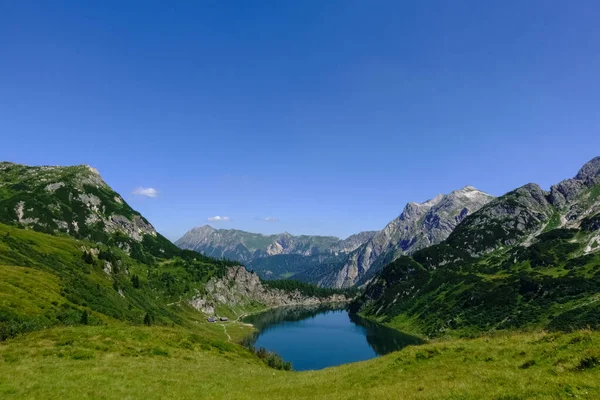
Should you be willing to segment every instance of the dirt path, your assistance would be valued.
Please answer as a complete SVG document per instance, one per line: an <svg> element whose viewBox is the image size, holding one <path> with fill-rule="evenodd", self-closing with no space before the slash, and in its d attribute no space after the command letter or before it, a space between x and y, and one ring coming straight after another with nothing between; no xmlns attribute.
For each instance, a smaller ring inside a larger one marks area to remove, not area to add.
<svg viewBox="0 0 600 400"><path fill-rule="evenodd" d="M222 328L223 326L224 332L227 336L228 338L228 342L231 342L231 337L228 333L227 331L226 324L221 324Z"/></svg>
<svg viewBox="0 0 600 400"><path fill-rule="evenodd" d="M181 295L179 301L167 304L167 306L171 306L172 305L181 303L182 299L182 297Z"/></svg>

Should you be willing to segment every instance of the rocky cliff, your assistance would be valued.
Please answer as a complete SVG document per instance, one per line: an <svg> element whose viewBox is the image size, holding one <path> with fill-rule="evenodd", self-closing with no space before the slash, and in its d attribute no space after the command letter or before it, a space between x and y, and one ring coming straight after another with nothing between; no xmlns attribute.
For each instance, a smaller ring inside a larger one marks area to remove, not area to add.
<svg viewBox="0 0 600 400"><path fill-rule="evenodd" d="M266 287L261 282L257 274L249 271L244 266L228 267L225 276L211 279L205 286L203 293L198 293L189 303L196 309L208 315L214 315L216 307L221 304L231 307L244 307L259 303L270 308L275 307L301 305L315 305L319 304L348 302L352 299L340 294L334 294L326 297L306 296L298 291L285 291Z"/></svg>
<svg viewBox="0 0 600 400"><path fill-rule="evenodd" d="M584 165L574 178L564 180L545 191L536 184L530 183L512 191L490 202L464 221L448 238L448 243L467 251L472 256L478 256L491 252L501 246L512 246L518 244L529 245L542 232L558 228L579 228L582 220L599 212L600 208L600 157L596 157Z"/></svg>
<svg viewBox="0 0 600 400"><path fill-rule="evenodd" d="M402 255L411 254L415 251L440 242L447 238L457 225L466 217L479 209L494 198L490 195L469 186L462 189L457 190L445 195L439 195L432 199L420 204L412 202L407 204L400 216L389 223L383 230L379 232L354 251L350 253L345 262L337 268L321 269L317 268L308 280L321 286L332 287L347 287L364 283L385 265Z"/></svg>

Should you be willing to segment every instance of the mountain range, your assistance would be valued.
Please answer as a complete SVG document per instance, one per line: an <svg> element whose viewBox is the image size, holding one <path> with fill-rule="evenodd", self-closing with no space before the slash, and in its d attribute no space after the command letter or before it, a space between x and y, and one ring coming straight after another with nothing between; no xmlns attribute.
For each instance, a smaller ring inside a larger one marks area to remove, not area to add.
<svg viewBox="0 0 600 400"><path fill-rule="evenodd" d="M463 188L444 195L441 194L432 199L420 204L413 202L407 204L401 214L384 228L351 253L346 258L340 265L331 269L316 267L299 275L299 279L313 282L319 286L336 287L347 287L364 284L368 280L385 265L403 255L410 254L418 250L440 242L447 238L454 229L464 218L478 210L495 197L469 186Z"/></svg>
<svg viewBox="0 0 600 400"><path fill-rule="evenodd" d="M380 231L361 232L344 240L334 237L312 236L293 236L287 233L276 235L265 235L234 230L215 229L209 226L196 227L174 243L181 248L195 250L209 256L240 261L266 279L290 278L315 284L319 286L340 288L363 284L386 264L404 255L444 240L463 219L490 201L494 197L469 186L445 195L441 194L432 199L420 204L413 202L407 204L401 214Z"/></svg>
<svg viewBox="0 0 600 400"><path fill-rule="evenodd" d="M207 225L191 229L174 243L181 248L197 251L211 257L235 260L245 264L249 268L254 270L264 278L287 278L312 266L341 260L341 256L354 250L374 236L376 232L362 232L351 236L343 240L332 236L313 236L305 235L295 236L285 232L280 234L268 235L253 233L232 229L217 229Z"/></svg>
<svg viewBox="0 0 600 400"><path fill-rule="evenodd" d="M205 386L198 386L189 397L217 387L217 397L231 397L232 386L223 385L223 376L238 384L237 397L249 397L247 385L255 385L250 397L263 396L266 387L272 395L294 397L297 391L289 391L292 380L305 398L336 395L341 384L346 388L345 397L373 397L386 387L385 397L396 398L400 392L389 383L406 382L407 372L418 383L400 393L426 398L441 385L434 398L459 397L478 398L593 397L600 392L598 387L600 308L600 156L585 164L574 177L558 183L547 191L531 183L494 198L469 186L420 204L412 203L381 232L364 234L345 241L334 238L294 239L291 235L247 236L243 248L260 256L249 262L273 266L288 258L287 268L297 267L313 257L317 264L294 275L300 277L313 269L343 285L362 285L361 289L320 288L292 280L263 281L235 261L211 258L191 250L182 250L161 236L142 215L131 208L91 167L32 167L7 163L0 163L0 364L6 376L18 369L17 381L1 382L0 392L40 398L93 396L100 388L69 378L83 371L103 370L96 385L112 385L115 393L128 393L131 382L139 382L138 390L165 373L182 388L203 370ZM266 350L251 352L236 344L251 330L238 320L246 314L281 306L347 301L351 295L350 312L421 337L440 340L407 348L373 360L293 376L273 369L286 365ZM229 321L209 322L207 316L227 316ZM456 391L466 380L470 380L468 391ZM154 387L147 394L165 396ZM518 385L504 385L517 379Z"/></svg>
<svg viewBox="0 0 600 400"><path fill-rule="evenodd" d="M551 330L569 330L600 327L600 306L598 290L600 286L600 173L600 156L585 164L573 178L564 180L545 191L535 184L527 184L491 201L463 220L443 242L414 252L410 257L404 256L389 264L367 285L364 295L353 304L354 311L403 329L417 330L431 336L439 336L452 332L464 335L474 335L492 330L515 328L541 328Z"/></svg>
<svg viewBox="0 0 600 400"><path fill-rule="evenodd" d="M155 228L104 181L96 169L86 165L65 167L55 166L29 166L4 162L0 166L0 340L38 329L60 325L92 324L97 325L113 323L175 325L194 328L204 317L218 312L232 317L250 308L323 302L330 298L346 299L341 291L322 289L300 283L276 287L264 286L256 274L246 271L238 262L212 258L193 251L180 249L157 232Z"/></svg>

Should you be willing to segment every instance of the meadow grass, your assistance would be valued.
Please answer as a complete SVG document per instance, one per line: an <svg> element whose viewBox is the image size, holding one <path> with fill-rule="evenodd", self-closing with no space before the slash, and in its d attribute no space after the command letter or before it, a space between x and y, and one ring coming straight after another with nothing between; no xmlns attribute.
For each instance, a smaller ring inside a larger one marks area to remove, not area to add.
<svg viewBox="0 0 600 400"><path fill-rule="evenodd" d="M410 347L373 360L339 366L318 371L288 372L270 369L241 346L227 341L216 323L206 330L153 327L110 326L51 328L14 338L0 344L0 398L122 399L207 398L255 399L260 398L285 399L513 399L600 398L600 333L581 331L568 334L530 333L501 334L473 339L454 339Z"/></svg>

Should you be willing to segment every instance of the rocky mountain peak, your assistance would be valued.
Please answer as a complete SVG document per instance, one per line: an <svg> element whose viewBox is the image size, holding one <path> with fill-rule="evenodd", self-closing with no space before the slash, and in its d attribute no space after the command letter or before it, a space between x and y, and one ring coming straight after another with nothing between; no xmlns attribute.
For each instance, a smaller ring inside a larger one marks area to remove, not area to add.
<svg viewBox="0 0 600 400"><path fill-rule="evenodd" d="M267 235L231 229L215 229L211 227L205 226L192 229L174 243L180 247L186 249L195 250L207 255L219 258L226 258L248 264L260 258L278 255L299 255L303 256L330 255L353 250L370 237L369 233L363 233L349 241L344 241L336 237L330 236L293 235L288 232L284 232L279 234Z"/></svg>
<svg viewBox="0 0 600 400"><path fill-rule="evenodd" d="M579 180L583 180L585 181L590 179L594 179L600 176L600 156L594 158L582 166L582 167L578 172L575 178Z"/></svg>
<svg viewBox="0 0 600 400"><path fill-rule="evenodd" d="M192 230L190 231L197 233L210 233L216 231L216 229L209 225L205 225L201 226L192 228Z"/></svg>
<svg viewBox="0 0 600 400"><path fill-rule="evenodd" d="M141 242L146 234L157 238L157 233L150 223L124 201L122 197L108 186L96 170L88 165L80 165L67 167L55 166L29 166L5 162L0 164L0 185L3 189L0 193L0 208L7 210L2 215L1 222L53 234L60 233L96 241L106 241L114 234L121 234L135 242Z"/></svg>
<svg viewBox="0 0 600 400"><path fill-rule="evenodd" d="M440 242L447 238L457 225L468 215L475 212L494 198L494 197L471 186L466 186L447 194L440 194L422 203L410 202L405 206L401 215L392 221L381 231L376 234L368 241L349 255L344 265L320 278L317 283L323 286L344 287L351 286L363 282L378 271L386 264L404 254L411 254L417 250Z"/></svg>

